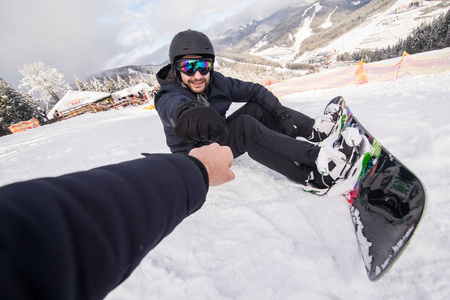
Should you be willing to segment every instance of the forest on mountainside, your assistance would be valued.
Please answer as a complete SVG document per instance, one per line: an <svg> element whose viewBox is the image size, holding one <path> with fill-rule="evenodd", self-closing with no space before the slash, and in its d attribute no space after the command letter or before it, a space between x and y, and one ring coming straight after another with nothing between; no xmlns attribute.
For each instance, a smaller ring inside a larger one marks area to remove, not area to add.
<svg viewBox="0 0 450 300"><path fill-rule="evenodd" d="M432 22L428 24L423 23L414 29L410 35L404 39L400 39L396 44L385 48L372 50L366 49L351 53L345 53L337 56L337 60L344 61L358 61L362 60L367 63L398 57L402 56L405 50L408 54L414 54L429 51L442 49L450 46L450 9L446 14L442 14Z"/></svg>

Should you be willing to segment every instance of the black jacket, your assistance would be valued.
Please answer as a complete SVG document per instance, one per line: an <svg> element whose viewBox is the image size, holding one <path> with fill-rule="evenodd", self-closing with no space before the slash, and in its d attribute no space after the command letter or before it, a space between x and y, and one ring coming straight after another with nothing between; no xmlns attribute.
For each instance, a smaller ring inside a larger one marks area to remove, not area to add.
<svg viewBox="0 0 450 300"><path fill-rule="evenodd" d="M270 112L273 112L275 108L281 106L279 100L271 92L261 85L227 77L213 70L210 83L204 94L212 108L216 109L219 114L224 118L232 102L256 102ZM184 88L177 82L172 74L170 63L162 68L157 74L157 79L161 87L155 98L155 106L163 124L167 143L173 153L181 152L186 153L194 147L194 143L190 144L185 142L176 135L174 129L175 125L173 121L174 113L180 106L190 101L197 101L197 95L188 89Z"/></svg>
<svg viewBox="0 0 450 300"><path fill-rule="evenodd" d="M157 154L145 158L54 178L47 178L12 184L0 188L0 299L66 299L102 299L115 287L128 277L145 255L176 227L186 217L200 208L204 203L208 185L206 169L199 161L189 156L173 154Z"/></svg>

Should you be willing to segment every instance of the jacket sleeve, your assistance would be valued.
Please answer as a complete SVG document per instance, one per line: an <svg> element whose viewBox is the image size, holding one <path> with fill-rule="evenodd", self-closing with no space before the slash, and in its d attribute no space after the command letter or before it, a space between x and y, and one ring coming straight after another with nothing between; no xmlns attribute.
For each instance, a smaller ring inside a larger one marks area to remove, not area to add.
<svg viewBox="0 0 450 300"><path fill-rule="evenodd" d="M208 187L207 173L203 165L193 157L174 154L155 154L145 158L53 178L43 178L0 187L0 299L102 299L115 287L128 277L148 252L153 248L185 218L200 208L204 203Z"/></svg>
<svg viewBox="0 0 450 300"><path fill-rule="evenodd" d="M157 95L158 97L157 102L155 98L155 106L157 111L164 126L169 126L174 127L175 125L174 119L176 111L180 109L180 107L189 103L198 103L197 99L188 96L180 92L168 91L162 91Z"/></svg>

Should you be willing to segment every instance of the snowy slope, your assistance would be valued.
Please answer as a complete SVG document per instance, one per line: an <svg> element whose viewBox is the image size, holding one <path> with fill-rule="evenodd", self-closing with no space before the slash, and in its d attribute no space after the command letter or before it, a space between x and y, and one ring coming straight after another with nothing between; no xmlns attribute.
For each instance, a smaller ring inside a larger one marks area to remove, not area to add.
<svg viewBox="0 0 450 300"><path fill-rule="evenodd" d="M260 47L261 47L268 43L263 39L252 48L249 52L250 54L257 55L264 58L275 60L281 63L281 64L285 64L293 61L295 57L298 53L301 45L304 40L312 35L313 31L310 25L316 14L316 13L322 9L322 7L318 1L305 10L302 17L311 9L315 12L312 15L305 18L301 26L297 31L291 38L295 41L292 47L276 47L267 49L262 51L258 51ZM325 25L326 26L330 26L329 20Z"/></svg>
<svg viewBox="0 0 450 300"><path fill-rule="evenodd" d="M349 52L349 53L363 49L369 49L384 48L388 46L396 44L399 40L407 37L412 31L415 28L424 22L430 22L437 16L446 12L449 8L442 8L426 13L425 14L424 9L438 5L441 1L424 1L424 6L417 8L408 10L396 15L395 10L402 5L408 5L412 0L399 0L384 11L369 18L363 24L339 37L326 46L306 53L297 58L295 62L304 62L317 54L327 52L335 55ZM315 14L303 21L295 35L295 44L291 47L273 47L260 52L256 52L263 44L258 44L249 52L252 54L277 61L284 64L290 62L298 52L301 45L304 40L312 35L312 29L309 27ZM329 19L334 12L333 10L321 27L327 28L333 25ZM318 2L309 8L314 8L316 13L322 8Z"/></svg>
<svg viewBox="0 0 450 300"><path fill-rule="evenodd" d="M424 9L437 5L439 2L425 1L422 7L411 9L401 13L396 14L394 10L402 5L410 4L411 0L399 0L386 10L369 18L364 24L355 29L348 32L319 51L331 51L338 50L340 53L356 51L362 49L369 49L384 48L390 45L396 44L399 40L407 37L414 29L424 22L428 23L441 14L446 12L449 9L438 9L429 13L423 13Z"/></svg>
<svg viewBox="0 0 450 300"><path fill-rule="evenodd" d="M211 188L204 207L186 220L146 257L130 278L108 296L108 300L163 299L347 299L418 299L447 299L450 295L450 238L450 205L447 198L449 194L450 159L447 153L450 146L450 101L450 72L440 74L402 79L395 82L376 83L326 90L310 91L282 97L282 103L312 116L318 115L329 100L336 95L342 95L357 116L375 136L407 166L421 177L428 190L428 206L422 221L405 252L384 278L374 283L368 280L359 253L347 204L342 197L328 198L318 197L302 192L298 187L281 176L256 163L245 155L237 159L233 168L237 179L225 185ZM41 176L53 176L140 157L140 152L168 152L161 124L156 112L134 107L120 110L85 115L54 124L0 138L0 185Z"/></svg>

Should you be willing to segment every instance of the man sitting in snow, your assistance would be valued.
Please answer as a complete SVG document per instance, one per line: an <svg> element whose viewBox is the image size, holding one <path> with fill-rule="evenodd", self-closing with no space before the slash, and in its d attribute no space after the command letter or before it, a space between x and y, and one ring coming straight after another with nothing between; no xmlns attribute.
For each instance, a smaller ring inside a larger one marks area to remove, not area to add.
<svg viewBox="0 0 450 300"><path fill-rule="evenodd" d="M315 144L328 136L332 130L336 130L335 125L342 115L342 108L336 104L332 104L326 109L328 113L315 120L299 112L283 106L271 92L261 85L226 77L214 70L215 52L209 38L202 32L188 30L176 34L170 45L169 54L170 62L156 74L161 87L155 98L155 106L163 124L167 143L173 153L186 153L193 148L214 142L230 147L235 158L247 152L251 158L270 168L303 185L323 189L329 188L340 175L342 170L347 167L348 149L336 149L331 146L321 148ZM226 113L232 102L247 102L239 109L226 118ZM296 140L298 136L307 140ZM321 165L320 172L317 164Z"/></svg>

